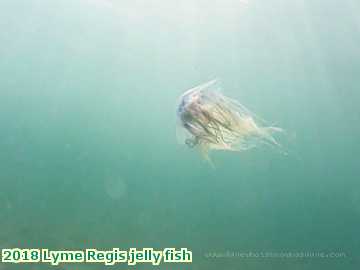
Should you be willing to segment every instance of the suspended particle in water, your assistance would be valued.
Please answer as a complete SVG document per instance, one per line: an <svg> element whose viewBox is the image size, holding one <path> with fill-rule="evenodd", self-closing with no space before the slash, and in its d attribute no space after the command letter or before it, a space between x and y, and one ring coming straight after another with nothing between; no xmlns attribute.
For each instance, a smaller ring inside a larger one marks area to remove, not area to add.
<svg viewBox="0 0 360 270"><path fill-rule="evenodd" d="M125 181L122 178L116 177L112 178L106 178L104 182L105 190L108 196L115 200L122 198L127 195L127 185Z"/></svg>
<svg viewBox="0 0 360 270"><path fill-rule="evenodd" d="M177 109L177 136L180 143L184 143L191 148L197 148L206 160L210 161L209 154L209 150L243 151L257 146L260 144L266 144L276 146L280 146L274 138L273 133L283 131L280 128L267 125L265 121L258 117L237 101L226 96L221 93L217 81L214 80L193 88L185 92L180 98Z"/></svg>

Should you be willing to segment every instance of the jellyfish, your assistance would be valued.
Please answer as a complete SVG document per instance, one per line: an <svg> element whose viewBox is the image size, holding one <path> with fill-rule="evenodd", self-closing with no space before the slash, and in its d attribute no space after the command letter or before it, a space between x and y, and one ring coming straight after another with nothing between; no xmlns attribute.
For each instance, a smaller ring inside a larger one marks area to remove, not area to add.
<svg viewBox="0 0 360 270"><path fill-rule="evenodd" d="M222 94L217 80L213 80L186 91L180 98L177 109L177 135L181 143L185 143L189 148L198 148L203 157L210 162L209 151L214 150L237 151L242 151L250 149L262 144L266 144L274 146L280 146L273 136L273 133L282 131L281 128L271 126L266 124L266 121L257 116L237 101Z"/></svg>

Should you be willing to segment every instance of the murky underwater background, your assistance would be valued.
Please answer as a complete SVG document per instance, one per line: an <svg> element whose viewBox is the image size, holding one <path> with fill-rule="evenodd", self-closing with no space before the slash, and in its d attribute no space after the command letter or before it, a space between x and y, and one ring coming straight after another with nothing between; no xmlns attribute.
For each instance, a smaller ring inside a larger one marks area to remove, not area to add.
<svg viewBox="0 0 360 270"><path fill-rule="evenodd" d="M360 265L360 142L360 1L291 0L208 1L68 0L47 1L33 0L2 0L0 7L0 248L19 247L34 247L56 249L153 247L159 249L167 247L187 247L193 251L193 263L189 265L136 266L64 265L57 267L46 265L0 265L0 269L292 269L357 269ZM212 169L196 152L177 143L175 133L175 114L177 98L183 91L214 78L220 78L224 93L236 99L267 120L287 130L286 136L279 138L287 147L289 156L265 147L242 153L211 153L217 169ZM209 252L218 254L236 252L338 252L346 255L338 258L243 258L236 257L209 258Z"/></svg>

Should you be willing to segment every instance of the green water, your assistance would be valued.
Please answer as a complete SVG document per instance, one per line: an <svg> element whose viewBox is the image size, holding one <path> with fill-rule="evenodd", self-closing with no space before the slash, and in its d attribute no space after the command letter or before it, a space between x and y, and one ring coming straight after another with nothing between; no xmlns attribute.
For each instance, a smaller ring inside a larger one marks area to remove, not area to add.
<svg viewBox="0 0 360 270"><path fill-rule="evenodd" d="M0 264L0 269L249 269L360 269L360 184L359 180L360 132L360 5L358 0L292 0L249 0L246 5L238 1L219 1L58 0L51 1L29 0L1 0L0 8L0 248L27 247L62 249L152 247L158 249L169 247L186 247L193 251L193 263L153 267L147 264L134 267L91 265L22 265ZM284 128L288 132L281 139L290 154L284 155L267 147L240 153L216 152L211 155L217 168L213 169L194 151L177 143L175 132L175 111L178 98L185 90L214 78L220 78L224 93L236 99L270 122ZM342 253L340 258L242 258L238 256L220 256L227 252L307 252Z"/></svg>

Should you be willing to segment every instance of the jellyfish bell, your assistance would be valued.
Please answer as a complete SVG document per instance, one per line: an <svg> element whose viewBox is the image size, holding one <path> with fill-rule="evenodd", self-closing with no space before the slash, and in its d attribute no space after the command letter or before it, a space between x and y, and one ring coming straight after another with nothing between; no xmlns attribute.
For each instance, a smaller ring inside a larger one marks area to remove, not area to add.
<svg viewBox="0 0 360 270"><path fill-rule="evenodd" d="M282 131L282 129L267 125L265 121L257 116L237 101L222 94L217 80L213 80L193 88L182 94L178 102L177 113L177 136L181 143L183 143L192 148L198 148L205 159L211 161L208 154L210 150L241 151L255 147L260 144L266 144L276 146L280 146L271 134Z"/></svg>

